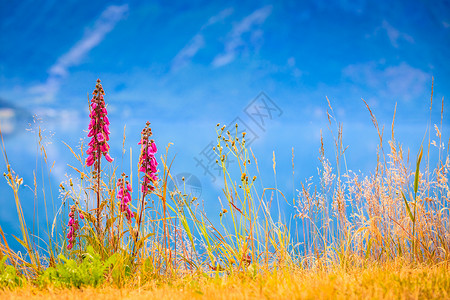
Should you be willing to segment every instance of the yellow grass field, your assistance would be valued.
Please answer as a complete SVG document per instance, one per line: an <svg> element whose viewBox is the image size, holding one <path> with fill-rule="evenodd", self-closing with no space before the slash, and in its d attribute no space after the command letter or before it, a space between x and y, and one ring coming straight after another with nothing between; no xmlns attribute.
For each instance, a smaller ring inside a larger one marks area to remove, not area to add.
<svg viewBox="0 0 450 300"><path fill-rule="evenodd" d="M170 283L156 282L147 283L138 288L117 288L109 286L100 288L60 289L51 288L45 289L40 289L29 287L0 291L0 299L140 299L144 298L153 299L299 299L450 299L450 269L448 263L432 267L405 267L398 263L392 263L383 267L373 266L360 269L329 271L282 271L251 277L243 274L229 277L225 276L214 278L207 278L190 275Z"/></svg>

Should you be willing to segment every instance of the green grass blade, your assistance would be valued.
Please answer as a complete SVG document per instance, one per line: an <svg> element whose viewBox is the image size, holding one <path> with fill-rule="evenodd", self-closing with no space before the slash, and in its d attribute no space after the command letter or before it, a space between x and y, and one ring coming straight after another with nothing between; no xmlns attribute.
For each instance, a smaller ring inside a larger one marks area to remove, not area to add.
<svg viewBox="0 0 450 300"><path fill-rule="evenodd" d="M418 190L419 174L419 170L422 157L423 153L423 149L422 146L417 160L416 167L416 169L414 183L414 193L416 197L416 195Z"/></svg>
<svg viewBox="0 0 450 300"><path fill-rule="evenodd" d="M412 221L413 223L414 221L414 217L411 211L407 200L402 190L401 194L402 192L402 196L404 200L406 208L410 218Z"/></svg>

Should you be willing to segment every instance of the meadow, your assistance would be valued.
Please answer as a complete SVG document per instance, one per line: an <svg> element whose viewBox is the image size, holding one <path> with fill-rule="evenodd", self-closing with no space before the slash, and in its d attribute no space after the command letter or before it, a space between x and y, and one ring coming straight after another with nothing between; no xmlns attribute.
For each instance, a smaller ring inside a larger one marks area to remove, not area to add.
<svg viewBox="0 0 450 300"><path fill-rule="evenodd" d="M416 137L423 143L419 149L405 149L395 138L395 110L389 134L385 133L367 104L367 111L379 136L376 169L366 176L347 170L342 125L336 120L330 102L327 112L329 126L334 138L334 156L331 160L326 157L322 139L319 158L321 166L318 178L299 182L297 198L290 200L275 186L261 186L258 160L246 145L245 133L232 135L221 123L216 125L217 143L213 149L217 156L216 163L223 171L223 193L219 199L222 206L217 223L206 214L202 202L186 192L184 184L168 188L172 182L170 144L164 148L153 139L150 123L143 124L140 141L135 141L140 153L138 162L130 160L129 174L121 173L109 153L110 143L125 143L110 140L108 107L102 85L98 79L89 105L90 121L87 136L90 142L78 151L71 145L67 145L79 165L68 166L79 176L59 185L61 204L54 216L47 215L44 237L37 237L26 223L19 191L24 182L9 163L4 143L2 149L6 165L5 178L11 188L11 201L15 201L22 236L15 237L24 249L20 252L12 250L5 235L4 228L0 228L0 298L92 298L134 298L138 296L172 298L294 298L317 299L337 298L440 299L450 298L450 213L449 209L450 187L448 182L450 141L441 135L444 118L444 102L439 103L441 119L436 125L431 123L432 95L427 135ZM280 217L279 201L287 202L296 210L286 222ZM48 165L45 146L38 137L40 153ZM276 156L270 159L276 175ZM35 242L38 238L46 245L44 249ZM47 211L47 200L41 200Z"/></svg>

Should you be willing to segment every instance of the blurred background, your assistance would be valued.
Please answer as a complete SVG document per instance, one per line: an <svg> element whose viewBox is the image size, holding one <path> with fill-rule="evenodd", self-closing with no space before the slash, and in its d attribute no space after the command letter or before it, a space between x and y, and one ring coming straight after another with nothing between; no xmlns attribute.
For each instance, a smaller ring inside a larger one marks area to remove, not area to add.
<svg viewBox="0 0 450 300"><path fill-rule="evenodd" d="M302 181L318 174L321 129L325 140L325 154L335 166L334 143L327 116L328 96L336 121L343 124L343 141L348 169L370 176L376 166L378 135L362 98L367 102L384 131L385 143L389 140L394 109L397 103L395 138L411 151L410 156L413 162L431 123L431 139L436 139L433 124L440 126L441 98L450 96L450 2L445 0L429 1L346 1L82 1L0 1L0 124L9 161L13 169L25 181L19 192L28 224L45 224L44 194L50 206L50 220L61 203L57 186L75 174L68 164L80 167L63 141L76 150L82 141L87 141L86 132L89 123L87 95L93 92L97 78L103 81L111 126L111 155L119 172L129 169L130 146L135 171L138 157L140 132L147 120L151 122L155 140L162 155L170 142L169 158L175 157L172 170L178 184L185 177L190 192L201 199L213 222L218 216L221 208L218 197L222 197L221 171L216 168L211 148L216 142L216 124L230 125L239 124L239 132L246 131L249 145L258 159L261 179L265 187L278 187L288 199L294 199ZM3 178L0 182L0 225L8 236L20 233L12 190ZM450 125L448 117L449 104L444 98L443 136L447 147ZM42 128L41 135L48 161L48 170L40 157L38 126ZM430 121L430 97L433 76L434 80L433 104ZM273 153L276 158L276 181L273 169ZM284 203L283 208L287 213L294 208ZM126 135L124 155L122 150L124 131ZM7 170L3 162L0 171ZM292 173L292 159L296 169ZM33 185L35 175L38 188Z"/></svg>

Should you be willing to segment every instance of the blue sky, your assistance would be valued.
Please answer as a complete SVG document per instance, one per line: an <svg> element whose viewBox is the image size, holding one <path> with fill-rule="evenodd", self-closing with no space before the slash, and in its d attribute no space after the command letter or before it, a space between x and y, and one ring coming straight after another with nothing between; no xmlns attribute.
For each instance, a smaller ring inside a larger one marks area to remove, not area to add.
<svg viewBox="0 0 450 300"><path fill-rule="evenodd" d="M272 152L277 156L277 181L281 189L292 198L293 185L298 188L302 179L317 175L321 128L328 142L327 156L333 160L332 139L327 129L327 96L331 101L337 120L343 124L349 169L370 174L376 162L377 135L361 97L367 101L388 136L394 108L397 102L396 133L399 140L415 154L427 129L432 76L434 80L433 124L439 122L441 99L450 95L450 2L444 1L386 1L188 1L153 2L147 1L0 1L0 118L9 157L15 171L32 187L33 181L32 167L36 165L35 135L25 130L33 115L38 113L46 130L49 161L56 161L51 176L54 188L70 174L71 153L60 140L76 147L85 134L88 122L86 94L92 92L97 78L102 79L111 122L111 154L116 157L116 164L122 167L121 158L123 128L126 124L127 149L133 145L136 156L140 131L147 120L151 121L155 139L161 151L172 141L171 153L176 155L173 170L175 174L187 172L197 177L202 187L202 196L213 214L218 213L220 187L197 163L196 159L215 137L215 123L228 124L238 118L258 136L251 145L259 161L264 184L273 187ZM262 91L280 109L260 127L244 111ZM6 231L15 232L18 225L11 193L5 182L0 182L1 203L0 224ZM292 147L295 152L296 174L292 183L291 158ZM33 197L29 187L22 188L24 201L32 201ZM449 121L444 119L444 137L449 133ZM32 217L31 204L24 213ZM444 112L450 108L447 100L444 104Z"/></svg>

